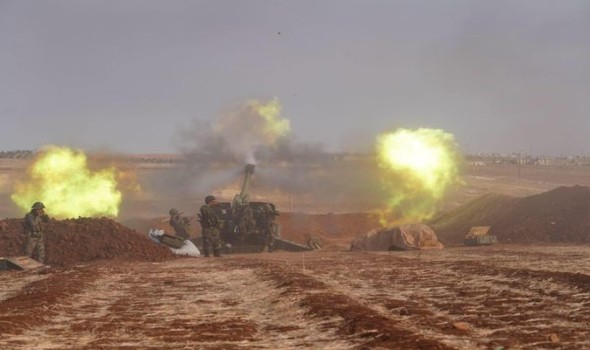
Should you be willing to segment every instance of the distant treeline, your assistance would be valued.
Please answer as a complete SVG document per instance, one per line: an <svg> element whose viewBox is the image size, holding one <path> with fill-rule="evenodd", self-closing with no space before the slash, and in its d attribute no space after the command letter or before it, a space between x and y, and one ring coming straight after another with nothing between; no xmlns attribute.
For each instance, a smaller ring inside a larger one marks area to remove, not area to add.
<svg viewBox="0 0 590 350"><path fill-rule="evenodd" d="M30 150L16 150L12 151L0 151L0 159L25 159L29 158L33 156L34 152Z"/></svg>

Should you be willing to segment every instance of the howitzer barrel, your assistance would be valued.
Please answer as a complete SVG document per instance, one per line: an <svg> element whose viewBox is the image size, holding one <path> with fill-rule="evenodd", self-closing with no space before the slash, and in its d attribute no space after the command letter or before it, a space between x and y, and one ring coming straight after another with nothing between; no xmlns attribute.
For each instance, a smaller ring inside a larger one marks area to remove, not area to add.
<svg viewBox="0 0 590 350"><path fill-rule="evenodd" d="M254 164L247 164L245 167L245 175L244 180L241 191L237 198L239 202L238 204L247 204L249 193L249 187L251 179L252 176L254 172L255 166Z"/></svg>

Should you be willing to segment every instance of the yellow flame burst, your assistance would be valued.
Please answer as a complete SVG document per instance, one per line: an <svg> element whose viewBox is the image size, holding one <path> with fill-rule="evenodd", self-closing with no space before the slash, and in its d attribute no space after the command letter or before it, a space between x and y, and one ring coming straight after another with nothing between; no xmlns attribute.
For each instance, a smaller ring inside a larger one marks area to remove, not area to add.
<svg viewBox="0 0 590 350"><path fill-rule="evenodd" d="M265 122L261 131L269 143L274 143L279 138L286 135L290 132L290 123L288 119L280 118L282 107L278 99L276 98L265 104L255 100L249 102L248 105L262 117Z"/></svg>
<svg viewBox="0 0 590 350"><path fill-rule="evenodd" d="M116 169L110 168L94 171L89 170L86 155L81 151L75 151L66 147L49 146L37 156L27 170L27 177L15 183L14 192L11 197L14 202L25 211L29 209L34 202L41 201L45 204L47 212L50 216L61 218L104 216L117 216L122 198L122 194L117 188L117 178Z"/></svg>
<svg viewBox="0 0 590 350"><path fill-rule="evenodd" d="M387 209L381 212L381 222L384 226L421 221L432 217L436 210L437 205L452 186L462 182L460 175L461 156L456 141L452 135L442 130L421 128L415 130L399 129L392 133L386 133L379 136L377 140L377 154L379 167L383 169L382 178L384 188L388 193Z"/></svg>

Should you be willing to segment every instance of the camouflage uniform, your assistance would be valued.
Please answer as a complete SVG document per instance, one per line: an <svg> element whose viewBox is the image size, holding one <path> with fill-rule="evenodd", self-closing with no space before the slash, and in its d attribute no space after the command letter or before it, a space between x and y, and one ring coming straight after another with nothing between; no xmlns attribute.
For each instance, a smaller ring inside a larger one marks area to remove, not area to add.
<svg viewBox="0 0 590 350"><path fill-rule="evenodd" d="M275 222L275 218L279 213L270 206L271 205L266 204L263 208L262 212L258 221L259 230L262 234L262 251L272 252L274 247L274 242L277 234L277 230Z"/></svg>
<svg viewBox="0 0 590 350"><path fill-rule="evenodd" d="M24 249L26 255L32 258L36 255L38 261L44 264L45 258L45 249L43 229L44 230L42 223L46 223L49 222L49 217L42 212L43 206L41 209L35 208L37 204L36 202L32 210L26 214L24 219L25 233L25 242Z"/></svg>
<svg viewBox="0 0 590 350"><path fill-rule="evenodd" d="M237 226L237 237L239 241L243 242L245 239L248 233L254 231L255 227L254 213L249 205L239 205L232 208L234 212L233 215L234 220Z"/></svg>
<svg viewBox="0 0 590 350"><path fill-rule="evenodd" d="M209 248L213 249L213 255L219 258L220 254L221 243L220 232L221 224L218 216L214 209L211 205L207 204L200 207L200 215L199 215L202 228L203 248L204 256L209 257Z"/></svg>
<svg viewBox="0 0 590 350"><path fill-rule="evenodd" d="M189 231L190 221L187 217L182 217L177 211L171 210L170 213L170 218L169 223L173 228L175 232L176 236L178 236L185 239L189 239L190 235Z"/></svg>

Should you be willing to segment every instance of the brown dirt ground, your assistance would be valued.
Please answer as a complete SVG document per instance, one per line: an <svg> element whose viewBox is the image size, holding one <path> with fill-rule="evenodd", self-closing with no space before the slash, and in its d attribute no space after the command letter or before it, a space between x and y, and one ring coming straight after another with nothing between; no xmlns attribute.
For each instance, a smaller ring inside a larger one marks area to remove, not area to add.
<svg viewBox="0 0 590 350"><path fill-rule="evenodd" d="M328 252L262 254L226 256L220 259L186 258L155 262L133 262L108 260L62 269L53 268L0 274L0 349L195 349L494 349L501 346L507 349L581 349L590 347L590 251L587 246L507 246L479 248L451 248L439 251L379 253Z"/></svg>

